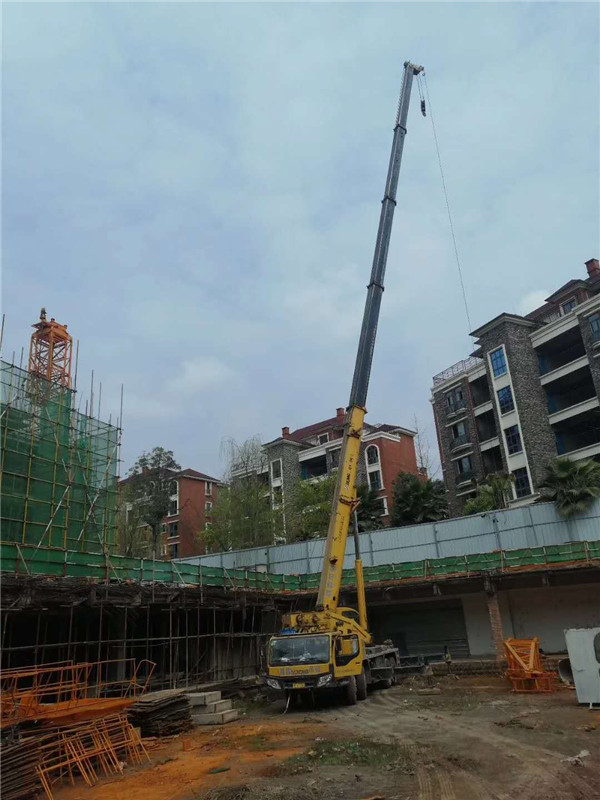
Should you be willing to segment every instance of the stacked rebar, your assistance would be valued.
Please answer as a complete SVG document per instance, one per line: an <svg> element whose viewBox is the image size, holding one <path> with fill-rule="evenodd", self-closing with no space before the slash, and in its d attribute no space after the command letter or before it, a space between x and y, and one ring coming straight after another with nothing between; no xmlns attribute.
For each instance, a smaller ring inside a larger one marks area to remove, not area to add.
<svg viewBox="0 0 600 800"><path fill-rule="evenodd" d="M192 727L191 712L191 706L187 695L184 690L165 690L146 694L138 699L128 710L128 718L133 725L140 728L143 736L162 736L173 735L188 730Z"/></svg>
<svg viewBox="0 0 600 800"><path fill-rule="evenodd" d="M11 742L3 742L0 746L0 778L3 800L24 800L35 796L39 791L40 786L36 770L41 758L41 749L39 740L32 739L28 740L16 739Z"/></svg>

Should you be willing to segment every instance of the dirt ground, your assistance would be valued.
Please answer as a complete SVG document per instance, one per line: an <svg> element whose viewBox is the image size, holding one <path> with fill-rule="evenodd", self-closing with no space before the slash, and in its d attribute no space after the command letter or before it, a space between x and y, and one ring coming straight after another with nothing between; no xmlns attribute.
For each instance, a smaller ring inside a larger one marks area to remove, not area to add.
<svg viewBox="0 0 600 800"><path fill-rule="evenodd" d="M419 694L424 684L418 680L384 691L373 691L367 700L351 708L330 701L313 708L284 712L283 703L245 703L241 720L221 727L202 727L168 741L149 742L152 765L137 769L126 768L123 775L90 788L80 785L55 791L56 800L243 800L318 800L378 798L385 800L530 800L533 796L547 800L600 799L600 713L577 705L574 692L564 689L552 695L512 695L501 678L467 678L449 676L435 682L440 694Z"/></svg>

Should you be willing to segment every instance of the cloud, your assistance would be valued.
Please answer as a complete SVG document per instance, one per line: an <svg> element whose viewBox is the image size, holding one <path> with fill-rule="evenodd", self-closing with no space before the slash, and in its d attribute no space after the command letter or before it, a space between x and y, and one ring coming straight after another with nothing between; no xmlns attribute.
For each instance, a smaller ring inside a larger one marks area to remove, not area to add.
<svg viewBox="0 0 600 800"><path fill-rule="evenodd" d="M158 442L173 450L181 463L219 473L219 442L230 434L241 440L258 431L267 441L284 425L299 426L327 416L347 402L385 180L403 61L408 55L426 64L432 108L425 120L419 114L416 90L409 118L368 404L371 418L409 426L415 412L426 425L431 376L471 352L431 129L431 111L435 117L473 326L528 302L538 286L555 288L582 273L598 242L598 87L597 8L590 4L125 4L10 4L4 9L3 100L3 298L7 313L6 350L21 352L42 304L80 340L79 384L86 385L92 368L103 385L103 413L118 412L118 388L125 383L123 458L127 464ZM555 53L574 52L587 67L575 80Z"/></svg>
<svg viewBox="0 0 600 800"><path fill-rule="evenodd" d="M229 381L234 375L233 371L224 363L211 356L199 356L192 359L183 361L179 373L168 385L168 391L187 394L194 392L201 392Z"/></svg>

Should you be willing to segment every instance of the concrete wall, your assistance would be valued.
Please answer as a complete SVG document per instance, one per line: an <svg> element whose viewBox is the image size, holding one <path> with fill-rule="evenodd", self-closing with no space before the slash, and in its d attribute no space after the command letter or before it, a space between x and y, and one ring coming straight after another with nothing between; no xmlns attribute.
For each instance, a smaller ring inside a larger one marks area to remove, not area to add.
<svg viewBox="0 0 600 800"><path fill-rule="evenodd" d="M385 529L360 535L362 556L365 567L479 553L563 544L578 541L592 541L600 539L600 499L588 513L567 521L561 519L551 503L535 504L525 507L413 526ZM258 565L265 565L269 572L284 574L301 574L316 573L321 570L325 539L318 539L287 545L248 549L182 559L188 562L231 569L236 568L254 568ZM353 540L349 537L344 567L351 568L354 563Z"/></svg>
<svg viewBox="0 0 600 800"><path fill-rule="evenodd" d="M573 627L591 627L600 625L600 584L584 584L580 585L556 587L551 586L498 592L498 598L501 611L504 637L526 638L539 637L542 649L549 653L566 651L564 630ZM461 596L471 656L493 656L494 652L490 621L487 609L487 598L483 592Z"/></svg>

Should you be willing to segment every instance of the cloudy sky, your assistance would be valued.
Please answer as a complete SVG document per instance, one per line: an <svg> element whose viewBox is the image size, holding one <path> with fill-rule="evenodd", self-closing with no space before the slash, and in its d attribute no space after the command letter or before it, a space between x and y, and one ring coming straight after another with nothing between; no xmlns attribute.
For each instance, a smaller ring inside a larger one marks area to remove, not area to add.
<svg viewBox="0 0 600 800"><path fill-rule="evenodd" d="M473 328L502 311L527 312L569 278L585 275L584 260L599 256L598 130L599 108L598 5L577 3L463 4L24 4L3 5L3 304L7 317L4 354L20 353L42 305L80 340L79 389L87 391L92 368L103 386L102 417L117 411L121 382L125 385L123 471L144 450L159 444L174 450L181 465L220 475L222 438L275 437L283 426L298 427L329 416L347 402L404 60L425 64L459 246ZM369 398L369 420L411 426L415 413L434 441L429 395L432 375L468 354L470 343L439 176L430 117L422 119L414 93Z"/></svg>

